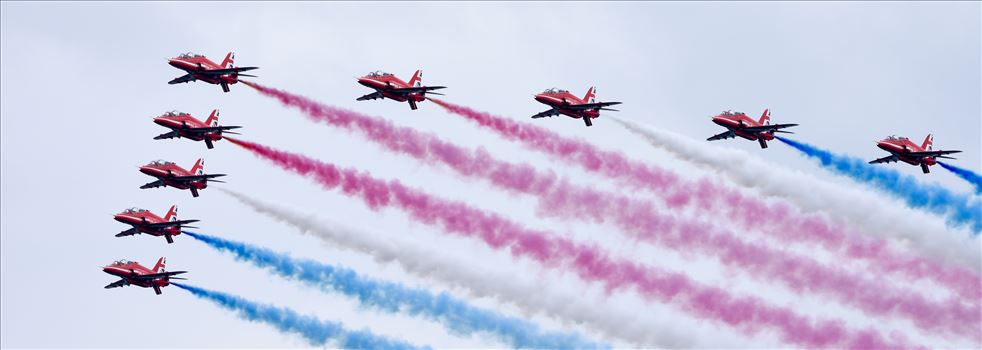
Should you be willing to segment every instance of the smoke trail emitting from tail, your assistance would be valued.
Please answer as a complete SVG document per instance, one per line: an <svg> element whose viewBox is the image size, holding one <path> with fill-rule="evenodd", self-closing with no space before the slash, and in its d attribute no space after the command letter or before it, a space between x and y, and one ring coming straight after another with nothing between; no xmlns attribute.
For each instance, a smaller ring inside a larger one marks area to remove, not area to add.
<svg viewBox="0 0 982 350"><path fill-rule="evenodd" d="M967 181L972 184L975 188L977 194L982 194L982 175L974 172L968 169L958 167L948 164L944 162L938 161L938 163L945 169L950 171L959 177Z"/></svg>
<svg viewBox="0 0 982 350"><path fill-rule="evenodd" d="M346 329L339 323L320 320L313 316L299 314L293 310L255 302L237 296L179 283L171 282L171 284L187 291L198 297L212 301L227 309L236 311L239 316L245 319L270 324L282 332L299 334L307 340L311 345L320 346L331 344L340 348L353 349L416 349L420 348L403 341L391 339L376 335L366 330L351 331Z"/></svg>
<svg viewBox="0 0 982 350"><path fill-rule="evenodd" d="M871 166L861 159L851 156L836 154L815 146L781 137L776 138L808 156L817 159L822 166L839 174L847 176L859 182L869 184L903 199L910 207L922 208L941 215L945 215L950 222L957 225L968 225L976 235L982 231L982 198L955 193L937 184L926 184L909 175L903 175L895 170L879 166Z"/></svg>
<svg viewBox="0 0 982 350"><path fill-rule="evenodd" d="M681 274L662 271L652 267L639 265L631 261L612 258L605 252L593 246L586 246L543 232L532 230L494 214L484 212L460 202L443 200L404 186L398 181L382 181L351 169L343 169L299 155L277 150L254 143L228 138L230 142L297 174L311 177L326 189L343 188L345 195L361 199L372 209L390 206L402 209L413 218L424 223L438 226L450 233L479 238L492 248L509 250L512 255L530 258L546 266L571 270L585 280L601 283L609 290L633 287L644 297L657 301L670 303L700 318L713 320L752 333L762 328L769 328L777 332L783 341L810 347L906 347L899 334L892 334L889 340L874 330L850 330L837 321L813 321L787 308L768 305L764 300L754 297L732 295L722 288L702 285Z"/></svg>
<svg viewBox="0 0 982 350"><path fill-rule="evenodd" d="M650 318L654 315L638 314L635 309L612 308L601 308L583 302L582 295L573 291L549 288L537 279L527 281L515 278L506 271L495 269L485 269L450 258L438 250L426 249L410 240L399 240L394 237L383 237L321 222L309 214L305 215L223 188L221 190L252 210L294 227L302 232L355 251L370 255L380 263L397 263L408 272L422 278L434 279L458 289L463 290L478 298L490 297L506 303L512 303L529 315L540 313L571 323L583 325L608 337L624 340L642 347L688 348L697 346L682 329L678 329L675 323L663 323ZM500 283L506 280L510 283Z"/></svg>
<svg viewBox="0 0 982 350"><path fill-rule="evenodd" d="M453 332L468 335L479 333L491 334L511 347L518 348L538 348L542 349L609 348L609 346L586 340L579 335L542 331L535 325L526 321L501 315L493 311L477 308L446 293L435 295L423 289L405 287L397 283L374 280L359 275L354 271L343 267L330 265L307 259L298 259L264 248L193 232L183 232L217 250L231 252L238 259L244 260L262 268L267 268L284 277L296 279L305 283L324 288L358 299L361 303L389 312L402 312L414 316L422 316L440 323Z"/></svg>

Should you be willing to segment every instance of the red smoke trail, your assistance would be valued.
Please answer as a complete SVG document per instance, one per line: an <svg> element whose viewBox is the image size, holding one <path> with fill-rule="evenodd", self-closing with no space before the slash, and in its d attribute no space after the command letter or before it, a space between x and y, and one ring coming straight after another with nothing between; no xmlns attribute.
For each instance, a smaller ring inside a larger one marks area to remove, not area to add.
<svg viewBox="0 0 982 350"><path fill-rule="evenodd" d="M442 163L464 175L486 178L500 187L539 196L541 209L548 214L570 218L587 218L602 222L610 218L620 227L642 239L677 249L695 250L721 259L723 263L743 267L760 278L780 280L797 292L808 291L829 294L872 314L887 315L897 314L913 320L918 327L934 332L949 330L973 334L973 338L978 338L979 315L976 309L980 298L968 298L973 307L965 307L957 300L949 300L941 304L930 302L920 295L883 285L881 280L869 280L843 270L823 265L811 259L793 257L786 252L739 240L733 234L705 225L677 220L672 216L658 214L652 203L634 200L614 194L600 192L558 181L553 173L543 174L528 164L514 164L500 161L481 149L473 152L442 140L432 134L422 133L410 128L398 127L387 121L338 108L323 105L305 98L274 89L254 85L260 92L279 99L285 104L298 107L314 120L347 127L396 152L401 152L428 163ZM880 262L887 252L873 256L874 267L889 269L912 260L899 258ZM959 287L977 288L979 280L963 282Z"/></svg>
<svg viewBox="0 0 982 350"><path fill-rule="evenodd" d="M752 334L764 327L776 330L783 341L809 347L891 348L910 347L899 334L891 334L891 339L886 339L875 330L849 331L841 322L833 321L814 322L790 309L768 305L760 298L732 296L721 288L701 285L684 276L610 257L603 251L594 246L586 246L543 232L528 229L497 215L481 211L460 202L444 200L405 186L396 180L384 181L351 169L343 169L299 155L236 139L226 139L292 172L310 177L327 189L340 188L345 195L361 199L373 210L388 206L400 208L418 221L437 226L450 233L479 238L494 249L508 249L512 255L530 258L546 266L569 269L585 280L602 283L608 290L632 287L646 298L665 303L671 303L701 318L713 319Z"/></svg>
<svg viewBox="0 0 982 350"><path fill-rule="evenodd" d="M680 207L691 203L704 212L723 211L732 224L748 230L759 230L786 242L814 242L831 251L838 252L852 258L861 259L884 271L899 272L915 278L931 279L956 291L960 296L977 304L982 297L979 275L970 269L943 265L926 259L897 252L882 240L862 237L828 221L817 215L805 215L786 202L767 202L743 194L737 190L705 179L694 183L682 180L661 169L628 159L623 153L602 150L587 142L566 137L535 125L523 123L431 98L429 99L449 111L490 129L507 139L518 141L531 148L638 189L646 189L659 196L669 207Z"/></svg>
<svg viewBox="0 0 982 350"><path fill-rule="evenodd" d="M658 214L652 203L630 199L616 194L600 192L558 181L553 173L544 174L527 164L516 164L500 161L481 149L473 152L442 140L434 135L394 125L390 122L351 111L321 104L304 97L255 84L249 84L262 93L278 99L286 105L298 107L310 118L361 133L373 141L393 151L407 154L427 163L443 163L463 175L486 178L497 186L539 197L542 213L568 218L591 219L600 222L611 219L619 226L639 238L673 248L695 250L720 258L722 262L746 268L758 277L768 279L777 278L798 292L803 290L831 294L872 314L899 314L914 320L919 327L936 331L950 323L957 325L953 329L969 329L972 334L980 320L976 311L979 303L979 278L967 269L947 269L927 259L894 253L881 242L870 240L864 241L828 227L823 220L812 218L799 219L805 235L816 236L836 235L836 245L848 245L844 255L865 260L881 272L897 272L917 278L927 278L950 286L974 307L964 307L956 300L950 300L938 306L918 295L890 288L848 272L822 265L811 259L794 257L785 252L742 241L728 233L706 225L677 220L672 216ZM790 209L783 209L783 214L778 213L748 222L759 227L761 222L776 216L792 217ZM740 206L752 212L768 212L758 208L760 201L748 201ZM738 203L745 199L736 191L726 191L725 195ZM705 188L689 186L685 192L705 192ZM775 227L777 232L788 231L789 227ZM783 238L797 241L797 236ZM724 189L712 188L715 194ZM789 219L779 223L786 225Z"/></svg>

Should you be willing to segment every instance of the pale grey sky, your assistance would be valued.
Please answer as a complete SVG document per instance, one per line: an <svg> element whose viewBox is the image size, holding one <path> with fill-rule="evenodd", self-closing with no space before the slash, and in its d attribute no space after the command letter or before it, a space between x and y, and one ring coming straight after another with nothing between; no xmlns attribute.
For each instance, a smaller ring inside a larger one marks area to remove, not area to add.
<svg viewBox="0 0 982 350"><path fill-rule="evenodd" d="M630 295L608 298L589 284L508 257L469 240L451 239L395 210L371 211L358 202L274 168L224 141L212 150L186 140L151 140L163 131L150 118L175 108L201 117L220 107L222 124L242 125L244 138L361 169L501 213L532 226L594 238L618 251L682 270L691 264L608 236L609 227L535 218L532 198L513 197L482 182L470 180L387 153L357 136L305 121L300 114L237 84L228 95L205 83L170 86L165 82L182 74L164 60L189 50L217 59L234 49L238 65L259 66L257 81L431 132L468 147L484 147L501 158L528 162L614 190L602 180L501 139L425 102L417 112L390 101L357 102L353 99L369 92L353 80L368 71L383 69L407 79L417 67L424 70L424 83L446 85L447 100L522 120L544 109L531 95L554 85L581 94L594 84L601 100L624 101L617 115L701 140L720 131L708 117L729 108L755 115L770 107L774 123L800 123L795 138L867 159L884 156L872 143L892 133L918 140L934 132L936 147L961 149L956 165L980 171L982 33L979 2L694 2L395 3L391 2L38 3L4 2L0 5L0 266L0 347L303 347L306 343L296 336L279 334L270 327L238 320L228 312L171 287L160 296L138 288L101 289L113 280L98 267L122 257L148 264L165 255L170 269L189 270L190 283L276 304L416 343L444 347L502 347L483 338L451 336L437 324L360 309L354 301L280 280L180 236L172 246L147 236L113 238L126 227L110 218L125 207L138 206L160 213L177 203L182 217L202 219L200 231L352 267L363 273L442 291L445 286L407 276L397 266L381 265L366 256L331 247L252 212L215 190L204 190L200 199L172 189L139 190L148 179L135 167L160 157L187 167L203 156L208 172L228 173L226 187L376 234L418 238L440 250L466 252L475 263L557 282L557 288L586 289L584 302L659 309ZM558 117L533 122L699 177L702 172L653 148L601 117L589 130L578 121ZM682 314L665 314L697 335L716 335L696 342L697 346L776 345L767 333L751 339ZM783 166L810 171L825 179L849 185L781 144L761 151L755 142L728 139L717 146L744 149ZM885 165L965 193L971 186L938 167L924 176L916 166ZM732 288L766 293L783 302L789 293L750 281ZM532 319L552 329L590 330L540 316ZM718 272L710 264L693 272L695 278L712 282ZM517 315L513 306L482 298L473 302ZM826 305L805 297L803 309L818 313ZM875 324L843 310L852 323Z"/></svg>

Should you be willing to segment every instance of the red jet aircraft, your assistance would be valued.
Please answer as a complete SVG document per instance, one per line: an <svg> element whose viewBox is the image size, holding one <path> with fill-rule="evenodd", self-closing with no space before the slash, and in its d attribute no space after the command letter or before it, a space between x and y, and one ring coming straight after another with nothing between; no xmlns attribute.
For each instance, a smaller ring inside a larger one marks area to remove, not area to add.
<svg viewBox="0 0 982 350"><path fill-rule="evenodd" d="M168 112L158 117L154 118L154 122L160 125L171 129L173 131L153 137L157 140L175 138L186 138L195 141L204 141L208 149L212 149L214 141L222 140L222 133L235 134L239 134L228 130L240 128L240 126L220 126L218 123L219 110L215 109L207 119L203 122L186 113L175 111Z"/></svg>
<svg viewBox="0 0 982 350"><path fill-rule="evenodd" d="M797 124L770 124L770 114L768 109L765 109L759 120L753 120L745 114L741 112L736 112L726 111L712 118L713 122L728 129L728 131L715 135L706 140L711 141L737 137L738 136L750 140L754 140L758 141L762 149L768 147L766 141L773 140L775 133L793 133L782 129L799 125Z"/></svg>
<svg viewBox="0 0 982 350"><path fill-rule="evenodd" d="M583 119L587 127L592 126L592 119L598 118L601 110L614 111L618 110L605 107L620 104L622 102L595 102L595 88L591 87L582 99L575 96L568 91L554 88L548 89L539 94L535 95L534 99L543 104L550 105L551 109L537 114L531 117L532 119L547 117L557 116L561 114L574 118Z"/></svg>
<svg viewBox="0 0 982 350"><path fill-rule="evenodd" d="M115 220L132 226L132 228L121 232L115 235L117 237L129 236L144 233L154 236L163 236L169 244L174 242L172 237L180 234L182 228L197 228L190 226L186 226L186 224L197 222L200 220L178 220L176 214L176 205L170 208L166 215L162 218L147 210L136 208L129 208L118 214L114 215Z"/></svg>
<svg viewBox="0 0 982 350"><path fill-rule="evenodd" d="M233 67L234 56L233 52L228 53L220 65L213 62L204 56L188 52L169 60L168 63L172 66L187 72L187 74L171 80L168 84L186 83L199 80L212 84L217 84L221 86L224 92L230 92L229 85L237 83L240 76L255 77L254 75L243 74L239 73L241 72L257 69L259 67Z"/></svg>
<svg viewBox="0 0 982 350"><path fill-rule="evenodd" d="M199 197L198 190L206 188L209 181L218 182L223 182L218 180L210 180L218 177L225 176L225 174L205 174L203 171L203 160L199 158L190 171L186 170L172 162L157 160L139 168L140 172L158 178L156 181L142 185L140 189L154 188L164 186L169 186L183 190L188 188L194 197Z"/></svg>
<svg viewBox="0 0 982 350"><path fill-rule="evenodd" d="M107 266L103 267L103 271L107 273L121 278L120 280L105 286L106 289L121 287L129 285L134 285L146 288L153 288L154 292L158 295L162 294L161 288L170 284L168 280L183 280L184 278L170 276L186 273L186 271L164 271L165 262L165 258L161 257L152 270L145 267L136 262L124 260L118 260Z"/></svg>
<svg viewBox="0 0 982 350"><path fill-rule="evenodd" d="M929 166L937 163L936 158L955 159L945 155L962 152L959 150L942 150L936 151L932 150L933 136L929 133L920 147L905 137L890 136L876 143L878 147L892 154L886 157L880 158L869 162L870 164L885 163L901 161L913 165L919 165L924 173L929 173Z"/></svg>
<svg viewBox="0 0 982 350"><path fill-rule="evenodd" d="M417 110L417 102L425 101L427 93L435 95L442 95L442 94L429 91L446 88L443 86L422 86L421 81L421 70L417 70L408 83L405 82L391 74L380 71L373 72L358 79L358 83L375 90L375 92L355 99L361 101L388 98L400 102L408 102L412 110Z"/></svg>

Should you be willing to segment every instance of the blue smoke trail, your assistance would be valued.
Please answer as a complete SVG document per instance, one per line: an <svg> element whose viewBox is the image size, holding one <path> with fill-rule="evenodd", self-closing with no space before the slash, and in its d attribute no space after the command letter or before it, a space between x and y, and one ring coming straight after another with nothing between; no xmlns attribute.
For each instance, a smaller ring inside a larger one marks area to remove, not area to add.
<svg viewBox="0 0 982 350"><path fill-rule="evenodd" d="M848 176L857 181L873 185L899 197L912 207L926 209L934 213L946 216L948 226L969 225L976 235L982 230L982 202L979 198L968 195L955 193L937 184L926 184L919 181L913 176L901 174L895 170L884 167L871 166L859 158L836 154L810 145L781 137L776 138L809 156L818 159L822 166L840 174Z"/></svg>
<svg viewBox="0 0 982 350"><path fill-rule="evenodd" d="M970 170L958 167L939 161L938 163L944 168L950 171L965 180L974 185L976 190L976 194L982 194L982 176Z"/></svg>
<svg viewBox="0 0 982 350"><path fill-rule="evenodd" d="M313 316L307 315L301 315L290 309L277 307L270 305L253 302L237 296L183 284L171 282L171 284L188 291L196 296L213 301L221 306L231 310L238 311L239 316L251 321L257 321L270 324L283 332L300 334L313 345L318 346L326 345L330 340L337 340L337 346L348 349L420 349L406 342L390 339L372 334L366 330L354 331L345 330L341 324L320 320Z"/></svg>
<svg viewBox="0 0 982 350"><path fill-rule="evenodd" d="M268 249L194 232L182 231L186 234L216 249L233 253L235 257L249 262L259 267L267 268L284 277L297 279L305 283L338 292L357 299L364 305L368 305L387 312L403 312L413 316L422 316L440 323L453 332L465 335L480 332L493 335L500 340L516 348L559 349L586 348L607 348L611 346L589 341L576 334L543 332L534 324L520 319L504 316L492 311L477 308L445 293L434 295L426 290L406 287L396 283L375 280L359 276L355 271L342 267L330 265L307 259L296 259Z"/></svg>

